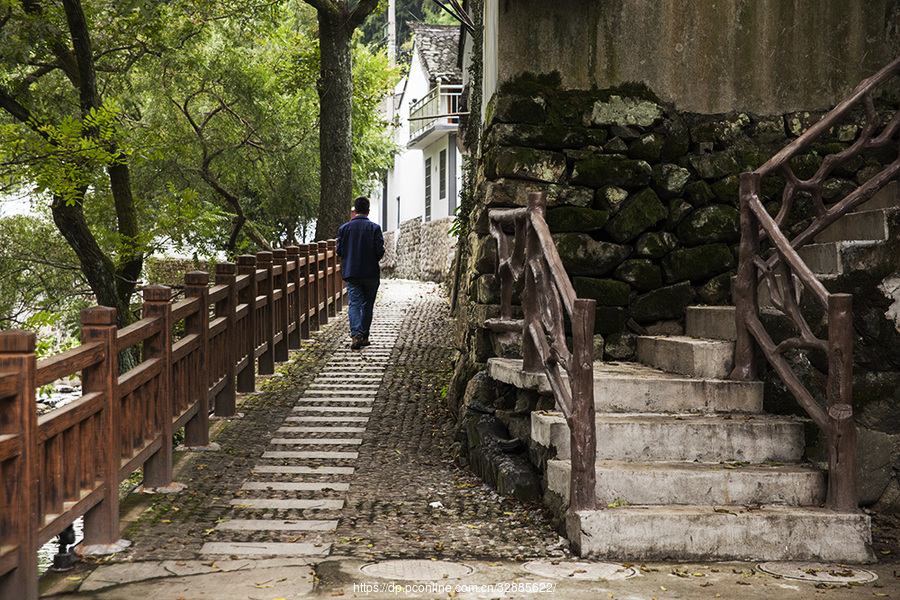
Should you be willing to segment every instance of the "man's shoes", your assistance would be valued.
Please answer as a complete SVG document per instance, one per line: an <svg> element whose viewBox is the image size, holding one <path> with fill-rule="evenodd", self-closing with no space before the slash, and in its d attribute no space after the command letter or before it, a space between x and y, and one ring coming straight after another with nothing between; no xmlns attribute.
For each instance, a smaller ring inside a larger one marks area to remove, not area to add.
<svg viewBox="0 0 900 600"><path fill-rule="evenodd" d="M352 342L350 348L353 350L360 349L364 345L362 336L356 335L358 336L352 336Z"/></svg>
<svg viewBox="0 0 900 600"><path fill-rule="evenodd" d="M361 342L361 347L369 346L371 343L368 337L364 337Z"/></svg>

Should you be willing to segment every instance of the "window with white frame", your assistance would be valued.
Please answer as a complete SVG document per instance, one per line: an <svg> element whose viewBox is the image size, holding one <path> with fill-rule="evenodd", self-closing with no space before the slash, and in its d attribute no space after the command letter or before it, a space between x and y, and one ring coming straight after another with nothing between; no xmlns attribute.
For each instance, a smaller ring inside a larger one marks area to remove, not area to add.
<svg viewBox="0 0 900 600"><path fill-rule="evenodd" d="M431 168L432 162L431 158L426 158L425 163L425 213L424 220L428 223L431 219L431 207L432 181Z"/></svg>

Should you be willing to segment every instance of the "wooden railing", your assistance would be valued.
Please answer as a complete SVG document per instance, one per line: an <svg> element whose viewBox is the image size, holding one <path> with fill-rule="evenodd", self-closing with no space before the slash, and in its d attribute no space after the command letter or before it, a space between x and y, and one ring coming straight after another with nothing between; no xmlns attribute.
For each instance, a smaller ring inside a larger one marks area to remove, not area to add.
<svg viewBox="0 0 900 600"><path fill-rule="evenodd" d="M173 433L184 427L184 445L197 447L209 445L208 421L211 410L218 416L234 416L236 392L253 392L256 374L272 374L276 361L287 361L288 351L341 310L346 297L334 240L238 257L238 264L218 263L214 283L210 288L206 272L186 273L184 299L173 302L171 289L164 286L145 286L141 321L117 330L115 309L96 307L81 311L81 346L38 362L35 356L35 334L24 331L0 331L0 599L37 599L37 549L84 516L82 548L99 549L117 543L119 531L119 484L142 466L144 487L173 489L172 450ZM43 385L80 373L83 394L62 408L37 417L36 392ZM133 348L141 362L119 375L117 356ZM181 323L180 339L173 338L174 325Z"/></svg>
<svg viewBox="0 0 900 600"><path fill-rule="evenodd" d="M545 219L546 207L546 193L529 193L527 208L490 210L489 215L491 233L497 243L498 257L496 277L499 281L501 294L500 317L487 320L484 325L502 336L522 336L523 352L523 371L527 373L545 373L557 403L570 428L571 452L570 511L596 509L595 488L595 415L593 389L593 335L596 300L577 298L560 259ZM524 278L521 306L523 318L513 318L513 292ZM570 321L572 336L572 351L567 345L565 319ZM514 243L511 249L507 232L514 232Z"/></svg>
<svg viewBox="0 0 900 600"><path fill-rule="evenodd" d="M463 86L459 84L443 84L439 83L428 92L425 97L415 102L410 108L409 125L410 129L410 139L416 138L421 132L437 123L455 124L459 122L459 106Z"/></svg>
<svg viewBox="0 0 900 600"><path fill-rule="evenodd" d="M896 143L895 137L900 129L900 113L895 114L885 125L875 107L875 93L889 80L900 74L900 63L898 59L858 86L852 94L807 131L753 173L743 173L740 178L741 240L738 272L734 291L738 331L733 379L751 379L757 376L753 359L754 341L785 384L811 418L826 434L830 451L826 507L843 511L858 511L856 484L856 436L852 410L852 299L849 294L831 294L796 252L835 221L875 195L882 188L900 175L900 160L896 160L842 199L826 207L823 199L824 186L836 168L859 157L862 153ZM859 112L865 119L857 139L844 150L825 156L813 177L800 180L791 168L791 159L808 151L812 143L842 124L853 124L852 119ZM791 368L785 353L797 349L822 351L828 355L828 375L825 403L818 401ZM760 283L765 285L772 305L795 323L797 334L776 344L760 318L758 287ZM818 339L800 309L800 284L818 304L828 318L828 339ZM807 228L790 240L782 230L798 200L806 196L812 204L814 217ZM763 179L780 176L785 183L780 210L773 219L761 201Z"/></svg>

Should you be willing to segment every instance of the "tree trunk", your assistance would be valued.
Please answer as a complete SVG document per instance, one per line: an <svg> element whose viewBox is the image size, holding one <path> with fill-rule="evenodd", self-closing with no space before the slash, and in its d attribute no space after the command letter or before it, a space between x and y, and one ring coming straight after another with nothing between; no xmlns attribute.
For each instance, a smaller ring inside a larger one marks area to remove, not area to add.
<svg viewBox="0 0 900 600"><path fill-rule="evenodd" d="M349 219L352 202L352 141L351 114L353 87L352 82L351 41L354 27L346 13L336 15L320 9L318 15L321 64L318 91L320 102L320 155L321 187L315 240L324 240L336 237L338 228Z"/></svg>
<svg viewBox="0 0 900 600"><path fill-rule="evenodd" d="M120 327L131 323L131 316L127 300L120 298L117 287L115 269L111 261L99 246L88 225L83 213L81 200L69 205L62 196L55 196L51 206L52 215L55 224L77 256L82 271L99 305L116 308L117 314L117 322Z"/></svg>

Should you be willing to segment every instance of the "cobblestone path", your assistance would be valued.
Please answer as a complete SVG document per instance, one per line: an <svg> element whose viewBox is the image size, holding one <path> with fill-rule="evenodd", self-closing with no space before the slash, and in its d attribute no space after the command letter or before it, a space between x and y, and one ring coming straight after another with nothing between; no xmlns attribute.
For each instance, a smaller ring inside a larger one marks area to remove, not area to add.
<svg viewBox="0 0 900 600"><path fill-rule="evenodd" d="M113 560L186 560L198 558L272 556L351 556L368 559L407 558L507 558L563 555L565 545L545 521L541 507L501 497L469 472L456 466L456 427L444 401L452 367L453 324L443 290L435 284L385 280L379 291L370 347L351 352L345 313L335 317L259 387L260 391L242 398L239 408L245 418L229 420L212 434L222 451L183 453L175 479L188 484L188 492L152 496L150 510L123 510L123 518L133 523L123 536L134 542L132 549Z"/></svg>

